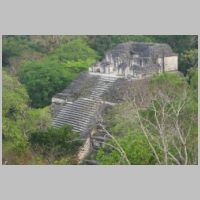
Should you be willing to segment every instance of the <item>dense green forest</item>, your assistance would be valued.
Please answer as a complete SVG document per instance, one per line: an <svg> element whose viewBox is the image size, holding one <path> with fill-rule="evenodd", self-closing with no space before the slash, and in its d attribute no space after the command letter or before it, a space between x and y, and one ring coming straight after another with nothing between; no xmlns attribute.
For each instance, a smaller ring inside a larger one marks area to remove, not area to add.
<svg viewBox="0 0 200 200"><path fill-rule="evenodd" d="M175 52L179 54L179 70L182 75L166 74L153 77L148 83L140 83L139 87L146 87L147 97L152 100L143 110L143 105L132 105L133 99L128 99L122 104L115 107L105 114L104 119L107 130L115 136L118 142L123 148L123 155L126 155L126 159L118 152L112 149L106 148L100 149L94 157L101 164L197 164L197 120L198 100L197 96L198 84L198 37L191 35L176 36L134 35L72 36L68 35L64 36L9 36L3 36L2 42L3 88L3 163L12 164L77 164L76 156L79 149L83 144L78 134L72 130L71 126L64 126L59 129L52 128L52 118L50 112L51 97L65 88L83 71L87 70L90 65L103 58L105 53L119 43L131 41L150 42L166 43L170 45ZM156 122L155 113L162 114L163 104L165 107L166 114L177 120L178 124L170 125L174 121L170 118L164 117L158 117L165 121L162 133L165 133L166 137L161 145L161 147L157 135L161 133L154 127L164 123ZM179 131L187 132L186 137L175 145L170 145L177 139L169 134L170 131L179 133ZM143 134L139 133L147 129L153 133L153 137L149 139ZM131 110L136 107L142 119L149 122L140 121ZM168 96L152 96L157 91L165 91ZM177 114L180 102L187 105ZM129 110L130 117L128 121L125 114ZM166 147L172 155L165 155ZM137 87L130 91L137 89L136 93L141 91ZM112 141L108 141L108 145L114 145ZM187 138L187 151L185 142ZM183 98L186 102L182 102Z"/></svg>

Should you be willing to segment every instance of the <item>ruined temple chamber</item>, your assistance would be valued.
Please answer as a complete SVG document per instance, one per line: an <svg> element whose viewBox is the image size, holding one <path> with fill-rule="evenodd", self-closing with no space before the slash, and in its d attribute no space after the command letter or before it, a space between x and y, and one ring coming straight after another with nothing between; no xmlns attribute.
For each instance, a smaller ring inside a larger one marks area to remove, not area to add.
<svg viewBox="0 0 200 200"><path fill-rule="evenodd" d="M123 43L118 45L112 50L108 52L103 60L97 63L90 67L90 72L110 74L128 77L129 76L135 77L142 76L146 76L152 74L159 73L165 71L174 71L178 70L178 55L172 51L171 47L168 44L154 43L128 42L129 43Z"/></svg>

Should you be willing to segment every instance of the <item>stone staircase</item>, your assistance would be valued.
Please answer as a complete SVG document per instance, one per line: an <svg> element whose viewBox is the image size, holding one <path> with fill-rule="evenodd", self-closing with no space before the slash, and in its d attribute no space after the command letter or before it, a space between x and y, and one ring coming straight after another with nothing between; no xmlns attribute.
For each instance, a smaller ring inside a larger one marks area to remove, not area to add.
<svg viewBox="0 0 200 200"><path fill-rule="evenodd" d="M110 88L117 79L117 77L116 77L100 76L100 77L98 81L98 85L97 83L96 87L94 87L89 98L92 99L96 99L101 100L101 97L104 93L106 91Z"/></svg>
<svg viewBox="0 0 200 200"><path fill-rule="evenodd" d="M89 125L92 120L93 116L95 115L96 109L98 102L85 98L81 98L76 101L72 103L73 102L68 102L63 106L61 110L57 116L54 120L54 125L57 127L59 127L65 124L68 124L73 126L74 130L83 134L85 134Z"/></svg>
<svg viewBox="0 0 200 200"><path fill-rule="evenodd" d="M104 92L108 90L118 78L119 77L108 76L102 75L98 75L97 82L93 88L91 90L90 94L86 97L81 97L76 100L73 102L66 102L58 114L54 119L53 122L55 127L59 127L65 124L72 125L74 130L80 133L81 137L86 138L88 137L88 134L92 127L92 126L95 122L96 113L98 112L98 109L102 101L101 97L104 93Z"/></svg>

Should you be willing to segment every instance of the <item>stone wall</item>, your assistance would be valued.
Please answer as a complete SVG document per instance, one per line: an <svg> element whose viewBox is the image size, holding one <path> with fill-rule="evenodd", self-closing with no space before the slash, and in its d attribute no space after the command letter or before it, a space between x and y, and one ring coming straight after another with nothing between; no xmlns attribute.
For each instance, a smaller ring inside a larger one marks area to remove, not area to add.
<svg viewBox="0 0 200 200"><path fill-rule="evenodd" d="M165 57L164 60L165 71L173 71L178 70L178 56L168 56L170 57Z"/></svg>
<svg viewBox="0 0 200 200"><path fill-rule="evenodd" d="M91 67L89 71L102 73L111 74L122 76L136 76L149 75L154 73L163 72L163 66L165 66L165 71L171 71L178 70L178 58L177 54L173 53L173 52L170 46L166 44L148 43L127 42L129 43L123 43L118 45L112 50L107 53L102 61L97 63ZM164 62L163 60L164 57Z"/></svg>

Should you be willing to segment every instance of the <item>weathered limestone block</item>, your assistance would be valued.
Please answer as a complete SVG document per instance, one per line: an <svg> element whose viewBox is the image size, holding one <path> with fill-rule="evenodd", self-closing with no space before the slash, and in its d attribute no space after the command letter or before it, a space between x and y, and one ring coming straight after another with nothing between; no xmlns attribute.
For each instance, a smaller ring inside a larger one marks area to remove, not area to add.
<svg viewBox="0 0 200 200"><path fill-rule="evenodd" d="M173 71L178 70L178 56L170 56L168 57L164 57L164 61L165 71Z"/></svg>

